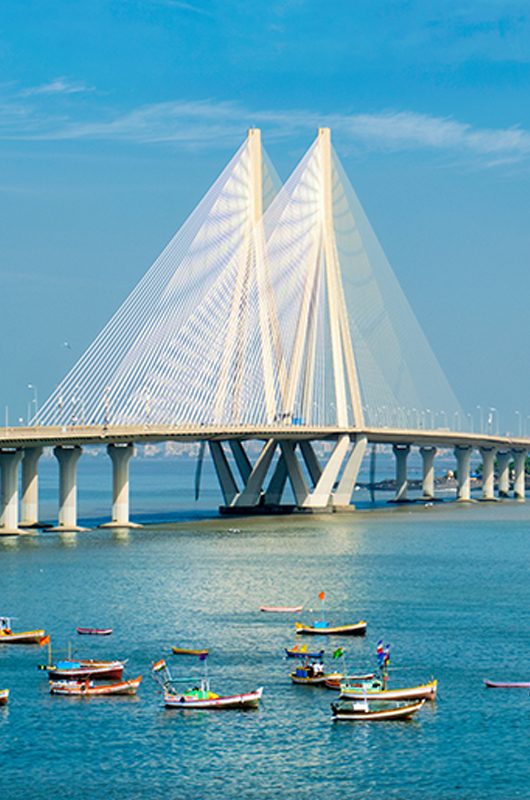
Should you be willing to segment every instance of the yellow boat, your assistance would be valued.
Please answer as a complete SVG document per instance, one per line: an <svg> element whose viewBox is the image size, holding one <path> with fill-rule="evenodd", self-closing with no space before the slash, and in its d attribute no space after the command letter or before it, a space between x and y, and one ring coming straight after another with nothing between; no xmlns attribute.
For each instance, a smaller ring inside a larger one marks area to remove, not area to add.
<svg viewBox="0 0 530 800"><path fill-rule="evenodd" d="M11 629L11 620L7 617L0 617L0 644L41 644L45 638L45 631L41 629L29 631L15 632Z"/></svg>
<svg viewBox="0 0 530 800"><path fill-rule="evenodd" d="M173 646L171 651L175 654L179 655L181 654L186 655L207 656L209 651L206 649L189 649Z"/></svg>

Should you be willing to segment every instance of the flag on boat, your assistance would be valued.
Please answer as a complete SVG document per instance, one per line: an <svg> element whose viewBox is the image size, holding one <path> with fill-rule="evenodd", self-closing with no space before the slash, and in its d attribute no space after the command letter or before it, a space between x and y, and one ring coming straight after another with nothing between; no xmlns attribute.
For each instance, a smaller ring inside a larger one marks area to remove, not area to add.
<svg viewBox="0 0 530 800"><path fill-rule="evenodd" d="M379 640L377 644L376 654L377 658L378 665L380 668L384 665L385 651L384 645L382 640Z"/></svg>
<svg viewBox="0 0 530 800"><path fill-rule="evenodd" d="M325 598L325 591L324 593L323 591L318 594L319 598L322 602Z"/></svg>
<svg viewBox="0 0 530 800"><path fill-rule="evenodd" d="M152 669L153 672L158 672L166 668L166 663L164 659L163 659L153 664Z"/></svg>
<svg viewBox="0 0 530 800"><path fill-rule="evenodd" d="M48 635L47 635L40 639L39 644L41 646L43 646L49 644L51 640L49 633Z"/></svg>
<svg viewBox="0 0 530 800"><path fill-rule="evenodd" d="M333 653L333 658L336 659L337 659L343 656L344 655L344 651L342 647L338 647Z"/></svg>

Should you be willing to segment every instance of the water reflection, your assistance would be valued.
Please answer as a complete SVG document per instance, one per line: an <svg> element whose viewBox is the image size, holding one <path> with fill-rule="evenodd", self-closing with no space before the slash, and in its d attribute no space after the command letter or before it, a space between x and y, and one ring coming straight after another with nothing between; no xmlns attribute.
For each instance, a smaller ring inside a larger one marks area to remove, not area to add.
<svg viewBox="0 0 530 800"><path fill-rule="evenodd" d="M128 528L116 528L112 530L112 539L119 544L124 545L130 545L130 533Z"/></svg>
<svg viewBox="0 0 530 800"><path fill-rule="evenodd" d="M18 548L19 543L17 535L0 535L0 541L1 545L7 549L13 549Z"/></svg>
<svg viewBox="0 0 530 800"><path fill-rule="evenodd" d="M65 531L58 534L61 543L64 547L73 548L77 547L78 542L77 539L77 533L74 531Z"/></svg>

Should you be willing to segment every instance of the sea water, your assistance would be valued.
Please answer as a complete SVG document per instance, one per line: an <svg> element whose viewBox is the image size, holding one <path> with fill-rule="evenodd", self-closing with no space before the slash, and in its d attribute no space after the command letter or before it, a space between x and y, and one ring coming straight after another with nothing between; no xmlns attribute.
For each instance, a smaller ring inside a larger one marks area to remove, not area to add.
<svg viewBox="0 0 530 800"><path fill-rule="evenodd" d="M46 673L36 667L47 660L46 648L0 646L0 687L12 690L8 707L0 708L1 798L253 798L435 798L439 800L530 797L530 693L526 690L485 690L481 679L530 680L529 646L530 640L530 506L514 503L386 507L347 514L235 519L217 518L214 508L219 499L210 483L194 511L193 464L180 460L133 464L132 517L174 520L131 531L94 529L76 534L43 532L27 537L0 539L0 614L12 615L17 631L41 626L51 633L54 657L66 655L70 643L76 657L128 658L125 677L144 676L137 698L66 698L49 696ZM326 649L326 667L364 671L374 668L377 640L391 645L390 686L414 685L434 677L439 680L439 697L409 722L333 723L329 706L338 694L323 688L292 685L288 675L296 662L284 659L284 647L294 644L294 616L259 613L260 604L288 605L301 603L309 609L295 618L310 621L323 616L335 625L367 620L367 638L305 639ZM209 648L208 668L214 692L233 693L265 687L259 711L185 712L164 709L161 693L150 675L150 664L164 656L176 676L193 686L205 670L197 658L171 655L171 645ZM110 500L108 465L87 459L80 472L80 517L89 525L107 518ZM56 512L56 474L50 461L41 470L42 513L51 520ZM111 637L80 637L74 631L77 626L113 627ZM331 653L341 645L346 655L334 662ZM317 596L325 591L324 609Z"/></svg>

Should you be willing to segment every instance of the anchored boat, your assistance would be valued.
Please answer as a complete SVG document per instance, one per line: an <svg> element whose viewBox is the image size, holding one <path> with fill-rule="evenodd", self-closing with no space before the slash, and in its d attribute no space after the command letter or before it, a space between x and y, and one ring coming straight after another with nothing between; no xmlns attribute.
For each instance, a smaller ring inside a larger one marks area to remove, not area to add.
<svg viewBox="0 0 530 800"><path fill-rule="evenodd" d="M325 687L333 690L340 691L342 683L348 682L348 685L359 685L359 686L368 681L372 681L375 677L375 673L365 673L367 674L351 675L328 678L325 682Z"/></svg>
<svg viewBox="0 0 530 800"><path fill-rule="evenodd" d="M483 679L484 685L488 688L530 688L530 682L497 682L486 679Z"/></svg>
<svg viewBox="0 0 530 800"><path fill-rule="evenodd" d="M278 613L297 613L302 611L303 606L267 606L261 606L260 609L261 612Z"/></svg>
<svg viewBox="0 0 530 800"><path fill-rule="evenodd" d="M9 689L4 689L6 690L0 690L0 707L1 705L5 705L8 703L9 695Z"/></svg>
<svg viewBox="0 0 530 800"><path fill-rule="evenodd" d="M197 685L179 693L174 684L179 681L173 679L164 659L152 665L152 673L154 678L164 690L164 704L167 708L188 709L186 710L201 709L250 709L257 708L262 697L263 686L254 691L232 695L219 695L211 691L208 675L199 680ZM199 656L202 661L206 662L206 656ZM187 683L190 679L185 679Z"/></svg>
<svg viewBox="0 0 530 800"><path fill-rule="evenodd" d="M50 681L50 693L54 695L91 697L92 696L129 695L136 695L143 676L139 676L135 679L129 680L111 684L97 686L91 681L86 680L80 681Z"/></svg>
<svg viewBox="0 0 530 800"><path fill-rule="evenodd" d="M356 701L371 700L399 701L404 700L418 700L422 699L432 701L436 700L437 686L437 679L431 682L413 687L396 689L385 689L380 687L380 683L377 687L370 687L365 684L360 686L352 684L343 683L340 688L341 692L340 699L344 699Z"/></svg>
<svg viewBox="0 0 530 800"><path fill-rule="evenodd" d="M0 644L44 644L49 640L43 629L19 632L13 632L11 625L11 619L8 617L0 617Z"/></svg>
<svg viewBox="0 0 530 800"><path fill-rule="evenodd" d="M297 666L294 671L289 674L293 683L301 685L324 685L327 679L337 679L339 680L345 676L338 673L325 673L323 664L318 662Z"/></svg>
<svg viewBox="0 0 530 800"><path fill-rule="evenodd" d="M324 656L325 652L323 649L316 651L311 651L308 649L308 645L295 645L291 648L284 648L287 658L302 658L300 659L309 658L321 661Z"/></svg>
<svg viewBox="0 0 530 800"><path fill-rule="evenodd" d="M120 680L127 661L101 661L86 659L73 660L67 659L68 660L59 661L54 665L40 665L39 668L47 670L50 679L82 680L93 679L98 680L113 679Z"/></svg>
<svg viewBox="0 0 530 800"><path fill-rule="evenodd" d="M331 707L334 720L341 721L377 721L407 719L414 715L421 709L426 700L422 699L414 703L396 703L392 704L384 703L369 703L365 701L361 702L331 704Z"/></svg>
<svg viewBox="0 0 530 800"><path fill-rule="evenodd" d="M77 627L76 630L79 635L97 635L104 636L111 635L114 630L111 628L99 629L101 628L89 628Z"/></svg>
<svg viewBox="0 0 530 800"><path fill-rule="evenodd" d="M338 626L331 626L325 621L319 621L311 625L299 623L295 623L296 634L309 635L322 635L363 636L366 634L367 624L365 621L360 621L354 624Z"/></svg>
<svg viewBox="0 0 530 800"><path fill-rule="evenodd" d="M209 651L205 648L206 649L190 649L173 646L171 651L175 654L182 655L207 656Z"/></svg>

